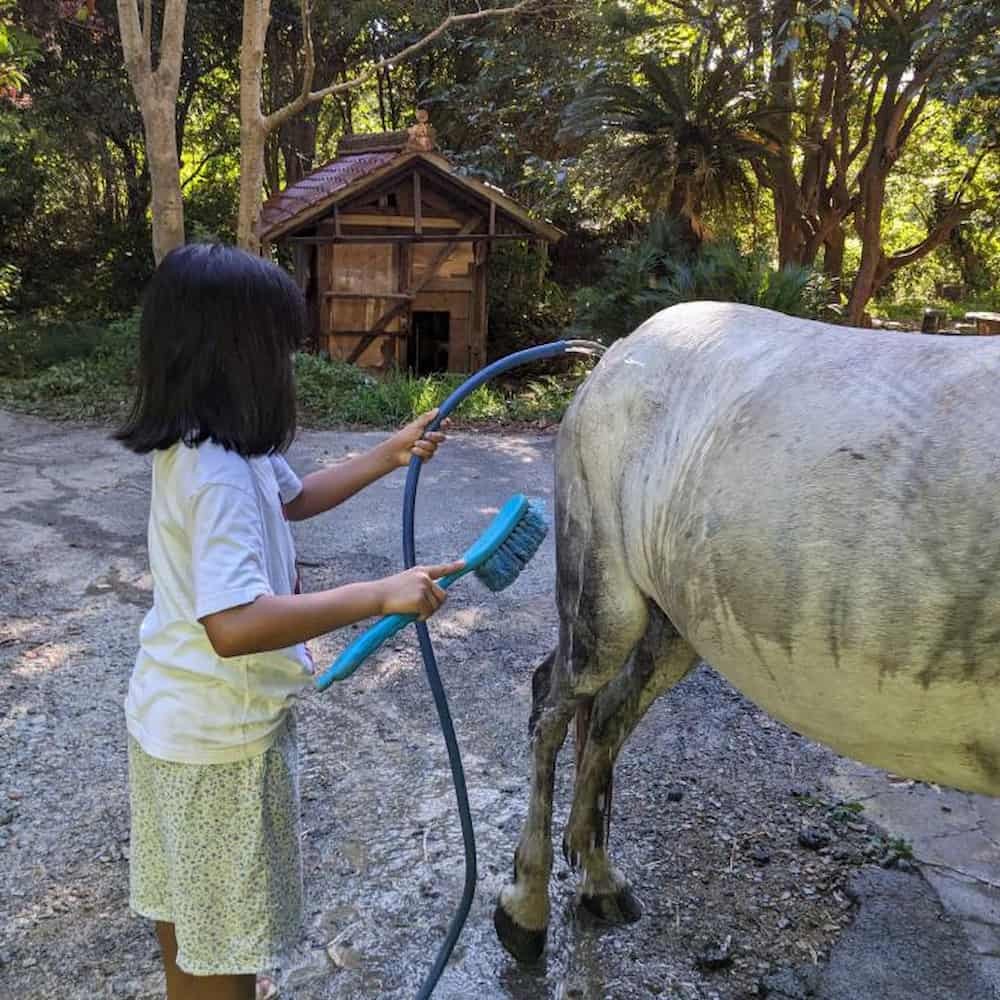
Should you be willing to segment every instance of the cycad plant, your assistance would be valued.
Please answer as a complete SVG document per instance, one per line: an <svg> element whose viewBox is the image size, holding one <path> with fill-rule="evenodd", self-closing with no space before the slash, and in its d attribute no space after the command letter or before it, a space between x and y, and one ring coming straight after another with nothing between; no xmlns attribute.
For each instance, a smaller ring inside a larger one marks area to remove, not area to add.
<svg viewBox="0 0 1000 1000"><path fill-rule="evenodd" d="M706 238L705 209L738 198L750 199L753 195L751 164L766 157L773 144L762 126L767 114L746 82L743 70L731 57L698 43L692 50L666 63L647 56L641 64L641 85L618 83L599 75L565 110L561 134L567 138L600 137L620 154L613 195L637 194L652 213L664 211L679 220L684 240L694 246Z"/></svg>

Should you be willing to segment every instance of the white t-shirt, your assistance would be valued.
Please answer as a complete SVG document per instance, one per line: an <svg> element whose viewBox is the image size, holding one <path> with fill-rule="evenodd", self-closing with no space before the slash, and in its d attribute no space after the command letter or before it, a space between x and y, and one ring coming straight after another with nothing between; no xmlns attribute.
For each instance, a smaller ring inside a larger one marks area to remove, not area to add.
<svg viewBox="0 0 1000 1000"><path fill-rule="evenodd" d="M247 459L210 441L193 448L180 444L154 454L148 542L155 603L140 628L140 647L125 703L127 729L149 755L169 761L204 764L241 760L263 752L273 742L292 698L310 682L311 664L305 646L221 659L215 652L199 619L223 610L252 602L259 596L293 594L297 577L293 539L281 507L300 493L303 484L280 455Z"/></svg>

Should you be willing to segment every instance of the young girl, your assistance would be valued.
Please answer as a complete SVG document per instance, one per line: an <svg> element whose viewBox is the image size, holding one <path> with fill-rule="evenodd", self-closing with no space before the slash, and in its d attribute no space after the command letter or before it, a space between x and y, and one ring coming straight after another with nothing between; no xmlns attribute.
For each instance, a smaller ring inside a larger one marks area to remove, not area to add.
<svg viewBox="0 0 1000 1000"><path fill-rule="evenodd" d="M139 386L131 414L116 437L137 453L154 453L148 543L155 601L140 630L140 648L126 699L131 815L130 903L134 910L156 922L170 1000L254 1000L256 974L280 964L298 936L302 904L296 736L291 702L311 681L304 640L379 614L403 612L427 618L446 600L435 580L461 564L416 568L389 578L300 595L292 539L287 523L327 511L416 456L430 460L444 435L424 431L434 413L426 414L366 454L299 480L282 456L296 430L292 354L303 338L305 317L303 298L289 275L262 259L222 245L188 245L164 257L144 297L140 337Z"/></svg>

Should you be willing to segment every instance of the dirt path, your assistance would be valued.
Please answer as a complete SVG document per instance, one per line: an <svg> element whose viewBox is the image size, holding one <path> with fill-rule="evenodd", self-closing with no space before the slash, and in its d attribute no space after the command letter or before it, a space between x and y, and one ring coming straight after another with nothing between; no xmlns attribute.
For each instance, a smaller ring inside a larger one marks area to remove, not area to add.
<svg viewBox="0 0 1000 1000"><path fill-rule="evenodd" d="M766 717L705 668L653 708L619 763L612 843L647 912L640 924L621 930L597 927L573 907L574 878L558 858L549 954L540 968L520 971L500 950L490 925L493 901L506 876L525 807L526 729L532 665L555 639L551 540L513 589L493 598L470 582L458 589L432 629L465 758L479 846L481 880L474 912L437 994L451 1000L525 1000L785 997L988 1000L993 995L960 928L943 917L939 899L910 864L888 870L898 857L853 805L837 805L826 780L856 771ZM27 1000L158 997L162 991L152 930L127 910L128 825L122 704L141 618L151 599L144 552L149 469L107 440L105 432L0 413L0 885L0 997ZM349 682L302 703L305 851L309 905L307 939L285 995L310 1000L412 997L461 892L462 854L446 759L412 639L404 634ZM552 438L460 435L423 475L417 533L420 558L449 558L481 530L490 513L513 491L550 498ZM399 566L400 473L331 515L297 528L309 588L390 572ZM290 458L300 473L371 443L371 434L303 433ZM560 769L556 837L567 814L571 753L567 745ZM338 635L314 644L324 665L348 636ZM332 964L325 947L336 938L346 947L346 969Z"/></svg>

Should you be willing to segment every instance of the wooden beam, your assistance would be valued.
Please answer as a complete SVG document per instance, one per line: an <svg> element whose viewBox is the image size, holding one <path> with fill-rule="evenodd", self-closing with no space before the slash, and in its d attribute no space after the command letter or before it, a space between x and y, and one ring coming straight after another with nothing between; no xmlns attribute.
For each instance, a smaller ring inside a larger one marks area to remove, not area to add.
<svg viewBox="0 0 1000 1000"><path fill-rule="evenodd" d="M474 280L471 276L451 277L436 276L422 289L422 293L434 292L453 293L471 292L474 286Z"/></svg>
<svg viewBox="0 0 1000 1000"><path fill-rule="evenodd" d="M333 337L344 337L348 336L357 337L365 337L372 331L366 330L332 330L326 335ZM404 338L409 335L407 331L382 331L376 336L387 338Z"/></svg>
<svg viewBox="0 0 1000 1000"><path fill-rule="evenodd" d="M488 232L491 237L496 234L496 204L490 201L489 212L489 219Z"/></svg>
<svg viewBox="0 0 1000 1000"><path fill-rule="evenodd" d="M341 228L340 214L338 206L334 205L333 212L334 228L335 236L339 237L342 235Z"/></svg>
<svg viewBox="0 0 1000 1000"><path fill-rule="evenodd" d="M414 227L419 233L422 226L437 229L459 229L461 224L459 220L447 217L424 217L418 218L414 216L379 214L343 213L339 215L339 220L342 226L377 227Z"/></svg>
<svg viewBox="0 0 1000 1000"><path fill-rule="evenodd" d="M535 239L530 234L488 233L475 233L463 234L456 232L449 234L425 233L418 235L389 235L381 234L359 235L294 237L288 238L287 243L327 244L348 243L363 244L394 243L444 243L456 241L465 242L518 240L524 241Z"/></svg>
<svg viewBox="0 0 1000 1000"><path fill-rule="evenodd" d="M336 299L412 299L413 296L406 293L386 292L364 292L342 291L327 291L324 296L327 300Z"/></svg>
<svg viewBox="0 0 1000 1000"><path fill-rule="evenodd" d="M422 209L421 179L419 171L414 170L413 174L414 226L415 233L420 234L423 228Z"/></svg>
<svg viewBox="0 0 1000 1000"><path fill-rule="evenodd" d="M429 283L441 266L454 251L460 241L482 221L477 216L468 220L456 236L440 250L430 262L427 269L418 281L413 282L406 292L415 297L425 285ZM384 331L389 322L405 311L409 305L407 300L394 305L387 310L376 320L368 334L352 351L347 359L348 363L355 363L373 340Z"/></svg>

